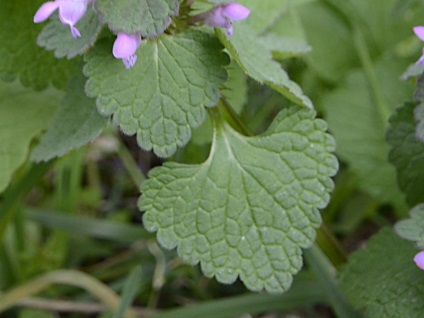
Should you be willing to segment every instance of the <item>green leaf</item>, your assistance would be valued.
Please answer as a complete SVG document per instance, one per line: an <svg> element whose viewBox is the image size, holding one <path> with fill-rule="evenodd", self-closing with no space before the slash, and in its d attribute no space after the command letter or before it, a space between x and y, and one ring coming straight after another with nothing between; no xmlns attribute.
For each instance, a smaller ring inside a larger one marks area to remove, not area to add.
<svg viewBox="0 0 424 318"><path fill-rule="evenodd" d="M64 98L61 106L51 122L47 130L36 147L32 152L31 159L35 161L47 161L55 157L61 156L74 149L78 148L95 139L101 132L106 125L108 120L99 114L96 108L95 100L87 97L84 91L85 78L81 75L73 78L68 84L67 93Z"/></svg>
<svg viewBox="0 0 424 318"><path fill-rule="evenodd" d="M314 1L309 4L302 6L298 9L299 15L306 34L306 39L313 49L313 51L305 57L309 67L326 80L336 82L340 81L352 67L358 65L358 60L356 56L351 33L349 27L343 19L343 18L336 14L322 2Z"/></svg>
<svg viewBox="0 0 424 318"><path fill-rule="evenodd" d="M88 48L92 46L96 40L98 35L101 31L102 25L99 20L97 15L92 6L89 6L84 16L76 25L81 34L80 38L76 39L72 36L68 26L61 23L57 15L55 14L49 23L44 28L37 38L38 45L45 48L45 49L54 51L54 55L58 58L66 57L70 59L85 52Z"/></svg>
<svg viewBox="0 0 424 318"><path fill-rule="evenodd" d="M112 0L97 0L96 6L100 14L102 21L108 24L111 29L116 32L124 32L128 34L139 33L144 37L150 38L158 36L164 32L171 22L171 17L177 15L179 10L179 0L122 0L118 1Z"/></svg>
<svg viewBox="0 0 424 318"><path fill-rule="evenodd" d="M417 245L424 249L424 204L420 204L413 208L410 212L410 218L400 221L395 224L395 229L398 234L402 237L408 240L416 241Z"/></svg>
<svg viewBox="0 0 424 318"><path fill-rule="evenodd" d="M260 44L267 48L268 50L272 52L274 58L279 60L293 57L307 53L313 49L305 41L290 37L283 37L273 34L269 34L260 38Z"/></svg>
<svg viewBox="0 0 424 318"><path fill-rule="evenodd" d="M51 83L59 88L63 88L69 78L74 73L78 63L77 61L59 60L55 58L53 54L37 46L36 42L38 34L42 30L42 25L33 24L33 17L38 8L44 1L38 0L31 1L25 0L16 0L14 1L0 1L0 77L9 81L19 78L22 84L37 89L44 89Z"/></svg>
<svg viewBox="0 0 424 318"><path fill-rule="evenodd" d="M340 278L341 286L354 306L365 309L367 317L376 317L395 318L402 317L415 318L424 317L424 273L413 263L413 258L417 251L412 242L405 241L398 237L392 229L383 229L379 233L369 240L367 248L351 255L348 265L341 271Z"/></svg>
<svg viewBox="0 0 424 318"><path fill-rule="evenodd" d="M204 274L209 277L216 276L217 280L224 283L232 283L239 277L249 289L257 291L264 289L270 292L280 292L288 289L292 281L292 275L298 272L302 265L301 248L309 247L315 238L315 229L322 223L318 209L326 206L329 200L329 193L334 187L330 177L336 173L338 165L336 158L331 154L335 147L333 138L324 132L327 127L324 121L314 118L316 114L312 110L293 107L281 112L264 135L249 138L239 134L215 116L215 126L214 139L209 158L201 165L187 165L170 162L150 171L150 178L142 187L142 194L139 204L140 209L146 211L142 220L149 231L156 231L159 242L167 249L178 247L178 253L189 264L200 263Z"/></svg>
<svg viewBox="0 0 424 318"><path fill-rule="evenodd" d="M422 103L418 105L415 109L414 113L414 117L416 122L415 135L418 140L422 143L424 143L424 104L422 101Z"/></svg>
<svg viewBox="0 0 424 318"><path fill-rule="evenodd" d="M293 102L301 106L305 106L312 109L313 107L312 102L303 93L301 89L297 84L290 80L287 74L278 63L273 60L272 53L265 47L260 44L257 37L247 24L241 22L234 25L234 35L229 37L221 30L217 30L218 37L225 46L232 56L246 73L248 75L259 82L268 85Z"/></svg>
<svg viewBox="0 0 424 318"><path fill-rule="evenodd" d="M286 12L291 4L289 0L268 0L264 1L250 0L241 0L238 2L248 8L251 12L249 16L245 21L256 34L259 34L266 31L268 29L280 19L282 15ZM237 25L240 22L236 22Z"/></svg>
<svg viewBox="0 0 424 318"><path fill-rule="evenodd" d="M345 82L336 90L324 97L321 102L329 127L337 142L337 152L341 159L348 163L353 172L357 175L359 186L363 191L382 202L393 203L399 206L404 200L396 181L396 172L393 166L387 160L389 149L385 139L386 125L385 119L377 104L365 73L359 70L352 72ZM408 84L399 81L399 75L403 68L402 63L387 61L381 61L375 65L376 75L380 81L380 88L385 94L385 106L390 111L407 98L412 92Z"/></svg>
<svg viewBox="0 0 424 318"><path fill-rule="evenodd" d="M30 144L33 138L47 127L57 108L61 95L54 89L45 90L44 92L35 92L29 89L26 89L17 83L7 83L0 82L0 142L1 146L0 159L0 191L4 190L10 181L13 173L17 168L23 164L27 156Z"/></svg>
<svg viewBox="0 0 424 318"><path fill-rule="evenodd" d="M397 176L400 188L405 192L407 203L412 206L424 201L424 189L422 186L424 182L424 158L422 154L424 153L424 143L417 139L416 136L414 115L415 103L406 103L396 111L390 120L390 126L387 135L387 140L391 147L389 155L389 160L397 168Z"/></svg>
<svg viewBox="0 0 424 318"><path fill-rule="evenodd" d="M200 125L206 116L204 107L212 107L218 102L219 96L218 86L227 79L227 74L223 66L228 64L228 56L222 52L222 47L216 39L209 35L198 31L188 31L178 35L172 36L164 35L157 39L149 40L138 49L138 60L134 67L129 70L125 69L121 61L114 58L111 53L112 47L111 43L101 42L91 50L86 59L87 63L84 69L85 73L89 78L86 85L86 90L89 96L97 97L97 104L99 111L106 115L113 115L114 120L126 134L137 134L137 139L140 146L147 150L152 149L158 156L169 157L176 151L177 147L185 145L191 136L191 129Z"/></svg>
<svg viewBox="0 0 424 318"><path fill-rule="evenodd" d="M232 62L226 69L228 74L228 80L226 81L222 90L222 95L225 97L236 113L240 114L242 112L243 108L247 101L247 90L248 90L246 77L243 71L236 63Z"/></svg>

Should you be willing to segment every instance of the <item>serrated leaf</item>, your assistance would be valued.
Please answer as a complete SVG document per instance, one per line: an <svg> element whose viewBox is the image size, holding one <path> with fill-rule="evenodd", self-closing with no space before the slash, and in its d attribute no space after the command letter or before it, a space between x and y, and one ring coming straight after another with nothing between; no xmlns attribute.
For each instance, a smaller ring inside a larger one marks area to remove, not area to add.
<svg viewBox="0 0 424 318"><path fill-rule="evenodd" d="M405 72L401 75L401 79L405 81L406 80L417 77L422 74L423 74L424 70L424 66L420 64L414 63L410 65L409 65Z"/></svg>
<svg viewBox="0 0 424 318"><path fill-rule="evenodd" d="M109 25L112 30L116 32L124 32L128 34L139 33L144 37L150 38L158 36L164 32L171 22L171 17L177 15L179 10L179 0L122 0L118 1L112 0L97 0L96 5L102 20Z"/></svg>
<svg viewBox="0 0 424 318"><path fill-rule="evenodd" d="M226 80L227 75L223 66L228 64L228 56L222 52L222 47L216 39L209 35L202 32L192 30L173 36L164 35L157 39L151 40L141 46L138 50L138 61L132 69L127 70L120 60L114 59L111 53L112 47L111 43L101 42L91 50L86 59L87 63L84 69L85 73L89 78L86 85L87 94L93 97L97 96L97 104L99 111L105 115L113 115L114 120L126 134L137 134L138 145L147 150L152 149L158 156L169 157L176 151L177 147L185 145L191 136L191 129L198 126L203 122L205 115L205 107L212 107L218 102L219 96L218 86Z"/></svg>
<svg viewBox="0 0 424 318"><path fill-rule="evenodd" d="M294 82L290 80L287 74L278 63L274 61L271 52L259 43L258 39L254 32L250 29L248 25L241 22L234 25L234 35L229 37L221 30L217 30L218 37L225 46L232 56L246 73L248 75L259 82L268 85L296 104L313 109L312 102L304 94L301 88Z"/></svg>
<svg viewBox="0 0 424 318"><path fill-rule="evenodd" d="M422 185L424 184L424 156L424 143L417 139L415 133L415 124L414 115L415 103L406 103L396 111L390 120L390 126L387 135L387 140L391 147L389 158L390 162L396 167L397 173L397 177L400 187L405 193L407 203L412 206L424 201L424 189Z"/></svg>
<svg viewBox="0 0 424 318"><path fill-rule="evenodd" d="M298 272L302 265L301 249L310 246L315 237L315 229L322 223L318 208L326 207L333 184L330 177L336 173L338 165L336 159L331 153L334 149L334 139L325 133L326 125L324 121L315 118L314 111L292 107L281 112L264 135L250 138L242 136L223 122L215 122L214 140L209 158L201 165L187 165L170 162L150 171L149 180L143 184L139 208L145 211L143 222L148 230L157 232L158 241L167 249L178 247L178 254L191 265L200 262L204 274L209 277L214 276L222 283L232 283L239 277L249 289L279 292L287 290L292 282L292 275Z"/></svg>
<svg viewBox="0 0 424 318"><path fill-rule="evenodd" d="M32 90L23 88L19 83L7 83L0 82L0 142L1 146L0 157L0 191L4 190L10 181L13 173L17 168L23 164L27 156L30 144L33 138L46 128L49 122L53 116L59 102L61 94L55 90L51 89L40 92L35 92Z"/></svg>
<svg viewBox="0 0 424 318"><path fill-rule="evenodd" d="M97 15L92 6L89 6L86 13L76 26L81 33L81 37L76 39L72 36L68 26L62 24L56 14L52 17L51 21L47 24L37 38L38 45L45 48L45 49L54 51L54 55L58 58L66 57L70 59L78 55L82 54L90 47L94 44L102 27Z"/></svg>
<svg viewBox="0 0 424 318"><path fill-rule="evenodd" d="M107 123L108 119L100 115L97 110L94 99L88 98L84 91L85 78L81 75L75 77L69 82L66 94L57 113L56 113L47 130L41 139L39 144L35 147L30 158L35 161L47 161L56 157L61 156L74 149L78 148L95 139L101 132Z"/></svg>
<svg viewBox="0 0 424 318"><path fill-rule="evenodd" d="M48 52L36 44L37 37L43 26L38 24L33 24L33 17L38 8L43 2L42 0L16 0L12 1L0 1L0 78L10 81L18 77L22 84L36 89L44 89L51 83L59 88L63 88L71 75L75 72L78 62L76 61L59 60L55 58L52 52Z"/></svg>
<svg viewBox="0 0 424 318"><path fill-rule="evenodd" d="M417 251L412 242L405 241L398 237L392 229L384 229L368 241L368 245L365 250L358 251L351 255L348 265L340 272L340 285L354 306L365 309L367 316L371 318L377 317L394 318L404 317L413 318L419 318L424 316L424 273L413 263L413 258Z"/></svg>
<svg viewBox="0 0 424 318"><path fill-rule="evenodd" d="M387 160L389 148L385 139L386 129L386 119L379 108L373 92L370 88L366 75L360 70L352 72L343 84L336 90L324 97L321 102L330 129L337 141L337 152L341 159L348 163L350 167L357 177L359 188L381 202L392 203L398 206L402 205L404 200L397 183L395 169ZM411 95L412 91L407 83L399 81L399 75L403 68L402 63L391 61L381 61L375 65L376 76L380 81L380 90L385 93L385 106L389 112Z"/></svg>
<svg viewBox="0 0 424 318"><path fill-rule="evenodd" d="M398 234L402 237L409 240L416 241L417 245L424 249L424 204L419 204L412 209L409 213L411 218L400 221L395 224L395 229Z"/></svg>

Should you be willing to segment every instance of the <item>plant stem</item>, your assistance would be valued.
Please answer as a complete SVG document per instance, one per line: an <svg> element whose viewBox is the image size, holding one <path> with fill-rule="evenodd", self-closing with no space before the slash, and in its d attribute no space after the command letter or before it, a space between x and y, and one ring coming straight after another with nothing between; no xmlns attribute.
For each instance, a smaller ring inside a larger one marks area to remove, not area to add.
<svg viewBox="0 0 424 318"><path fill-rule="evenodd" d="M333 309L338 317L349 318L359 318L363 316L360 313L354 310L346 300L343 294L337 285L335 277L336 270L335 269L321 250L317 245L313 245L311 248L304 251L305 257L315 275L328 297Z"/></svg>

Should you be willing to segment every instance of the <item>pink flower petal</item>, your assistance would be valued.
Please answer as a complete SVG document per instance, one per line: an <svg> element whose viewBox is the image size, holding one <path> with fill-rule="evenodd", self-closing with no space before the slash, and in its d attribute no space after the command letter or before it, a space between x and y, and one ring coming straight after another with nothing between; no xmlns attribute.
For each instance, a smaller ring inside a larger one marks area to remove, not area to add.
<svg viewBox="0 0 424 318"><path fill-rule="evenodd" d="M419 39L420 37L420 40L424 41L424 26L417 26L413 28L413 30L415 34Z"/></svg>
<svg viewBox="0 0 424 318"><path fill-rule="evenodd" d="M424 270L424 251L420 251L422 252L417 253L414 258L414 261L419 268Z"/></svg>
<svg viewBox="0 0 424 318"><path fill-rule="evenodd" d="M136 51L141 42L141 39L139 35L135 34L128 34L121 32L119 32L117 38L114 43L113 48L113 54L115 58L125 59L135 54Z"/></svg>
<svg viewBox="0 0 424 318"><path fill-rule="evenodd" d="M80 1L58 0L56 1L60 3L59 6L59 17L62 23L70 26L74 26L82 17L85 13L87 9L87 2L85 1Z"/></svg>
<svg viewBox="0 0 424 318"><path fill-rule="evenodd" d="M234 21L246 19L249 15L250 14L250 10L242 5L234 3L233 3L226 5L222 6L222 14L226 17Z"/></svg>
<svg viewBox="0 0 424 318"><path fill-rule="evenodd" d="M37 11L33 19L34 23L39 23L45 21L59 6L59 2L50 1L43 4Z"/></svg>

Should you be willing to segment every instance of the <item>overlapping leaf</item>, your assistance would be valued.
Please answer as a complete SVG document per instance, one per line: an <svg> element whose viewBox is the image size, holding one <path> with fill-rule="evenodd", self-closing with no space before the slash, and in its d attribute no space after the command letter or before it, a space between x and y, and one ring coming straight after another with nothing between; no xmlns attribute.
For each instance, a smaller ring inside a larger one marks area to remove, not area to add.
<svg viewBox="0 0 424 318"><path fill-rule="evenodd" d="M384 229L370 240L366 249L355 253L351 256L348 264L341 273L340 278L341 287L346 293L350 301L358 308L364 309L368 317L372 318L376 317L395 318L402 317L419 318L424 316L424 273L414 264L413 259L418 250L414 247L414 243L403 240L396 235L392 229Z"/></svg>
<svg viewBox="0 0 424 318"><path fill-rule="evenodd" d="M97 0L97 8L99 11L103 22L107 23L112 30L116 32L124 32L128 34L139 33L144 37L156 37L164 32L171 22L171 17L178 14L179 6L179 0L122 0L118 1L112 0Z"/></svg>
<svg viewBox="0 0 424 318"><path fill-rule="evenodd" d="M42 0L36 0L32 1L24 0L16 0L14 1L0 1L0 77L7 80L12 80L15 78L19 78L22 84L37 89L44 89L52 82L56 87L63 88L69 78L75 71L77 61L60 60L56 59L53 54L36 45L38 34L44 26L33 24L33 17L38 8L43 2Z"/></svg>
<svg viewBox="0 0 424 318"><path fill-rule="evenodd" d="M419 204L413 208L410 212L410 218L405 220L400 221L395 225L395 229L398 234L402 237L406 239L411 240L416 242L418 246L424 249L424 204Z"/></svg>
<svg viewBox="0 0 424 318"><path fill-rule="evenodd" d="M44 28L37 39L37 44L46 49L54 51L54 55L58 58L66 57L70 59L85 52L89 47L93 45L102 27L97 15L92 6L89 6L86 13L80 21L76 25L81 34L81 37L77 39L73 38L69 30L68 26L62 24L56 14L49 23Z"/></svg>
<svg viewBox="0 0 424 318"><path fill-rule="evenodd" d="M61 95L55 90L51 89L41 92L35 92L29 89L26 89L17 83L10 83L6 84L0 81L0 142L1 146L0 157L0 191L4 190L10 181L12 175L17 168L24 163L28 153L30 143L34 137L47 127L57 108Z"/></svg>
<svg viewBox="0 0 424 318"><path fill-rule="evenodd" d="M203 122L205 115L204 106L209 107L215 106L219 98L218 86L226 80L227 74L223 66L229 63L228 56L222 52L222 47L216 39L205 33L197 31L188 31L179 35L171 36L164 35L157 39L151 40L141 46L138 51L138 61L132 69L127 70L120 60L115 60L111 53L111 43L100 43L92 49L87 57L87 63L84 70L89 79L86 86L87 93L93 97L97 97L97 104L99 111L106 115L113 115L113 119L126 134L137 134L138 143L143 148L147 150L153 149L156 154L163 157L169 157L176 151L177 147L186 144L191 135L191 129L198 126Z"/></svg>
<svg viewBox="0 0 424 318"><path fill-rule="evenodd" d="M178 254L191 265L200 262L204 275L215 276L219 282L230 283L239 277L249 289L279 292L289 289L293 276L302 267L301 248L309 247L315 237L315 229L322 223L318 209L326 206L333 183L330 177L337 171L337 161L331 153L334 149L334 140L327 134L325 122L314 118L314 111L294 107L281 112L265 134L252 138L244 137L222 122L215 122L214 140L209 158L201 165L189 165L168 163L149 172L150 179L143 185L139 208L145 211L143 222L149 231L158 231L158 240L166 248L178 248Z"/></svg>
<svg viewBox="0 0 424 318"><path fill-rule="evenodd" d="M252 29L245 23L239 23L234 26L235 31L233 36L229 37L222 30L218 30L217 33L221 41L226 47L232 56L239 64L244 71L251 77L260 82L268 85L279 92L287 98L298 105L313 108L311 101L304 94L301 88L294 82L290 80L287 74L278 63L273 60L272 53L265 47L261 45Z"/></svg>
<svg viewBox="0 0 424 318"><path fill-rule="evenodd" d="M62 101L62 104L59 110L55 115L46 132L42 137L39 143L32 153L32 159L36 161L46 161L56 157L61 156L72 150L82 146L96 138L107 124L107 118L100 115L97 110L94 99L88 98L85 94L84 90L85 78L81 75L74 78L68 83L67 93Z"/></svg>
<svg viewBox="0 0 424 318"><path fill-rule="evenodd" d="M424 202L424 149L424 144L416 138L416 133L414 116L414 112L416 105L415 103L407 103L399 108L390 120L390 127L387 136L387 140L391 146L389 157L390 162L396 167L397 171L398 181L401 189L405 192L407 203L411 206Z"/></svg>

